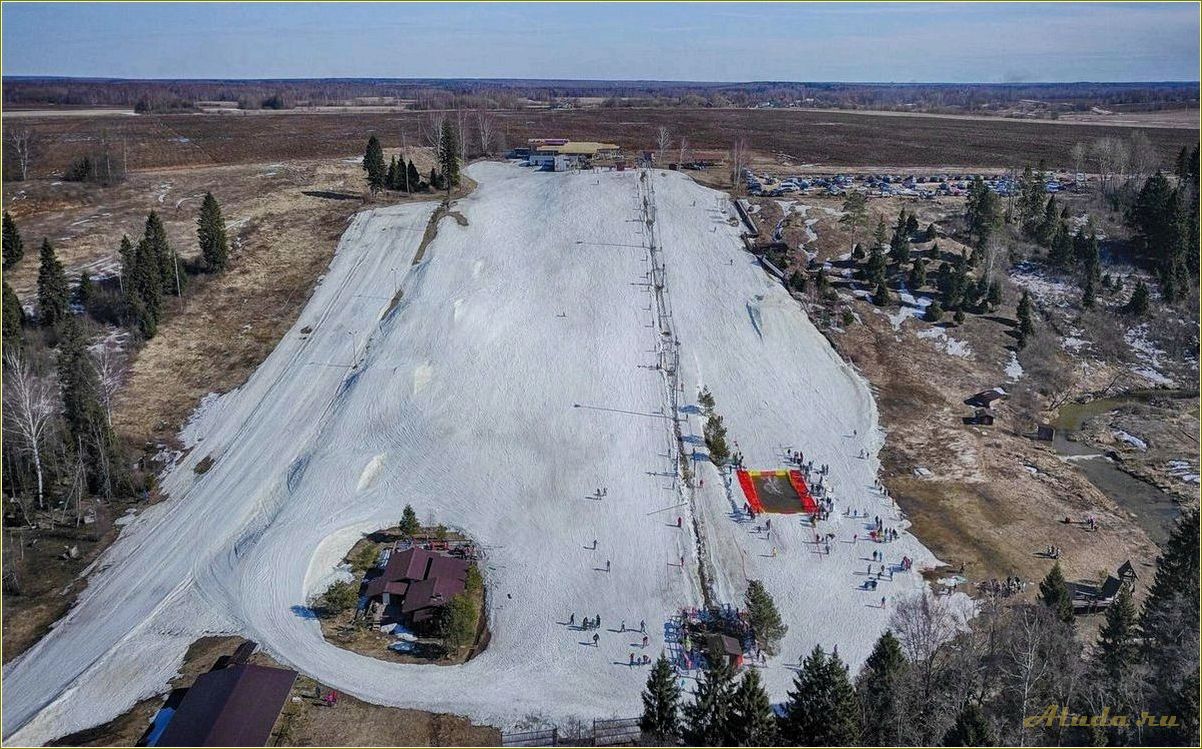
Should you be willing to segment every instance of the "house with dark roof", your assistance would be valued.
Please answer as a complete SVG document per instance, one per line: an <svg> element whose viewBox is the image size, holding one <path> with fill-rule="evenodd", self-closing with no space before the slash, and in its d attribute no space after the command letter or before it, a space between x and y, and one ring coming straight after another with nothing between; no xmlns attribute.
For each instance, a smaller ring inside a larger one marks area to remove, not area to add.
<svg viewBox="0 0 1202 749"><path fill-rule="evenodd" d="M1074 611L1088 613L1104 609L1111 605L1123 586L1132 587L1136 583L1138 576L1129 559L1120 566L1115 574L1110 574L1102 583L1088 582L1071 582L1067 583L1073 601Z"/></svg>
<svg viewBox="0 0 1202 749"><path fill-rule="evenodd" d="M254 747L266 745L297 676L295 671L243 663L238 663L200 675L185 693L166 726L151 745L161 747Z"/></svg>
<svg viewBox="0 0 1202 749"><path fill-rule="evenodd" d="M464 592L469 561L452 556L415 547L391 553L382 572L365 583L364 590L372 620L382 624L401 623L416 630L428 630L436 624L438 612L455 596Z"/></svg>

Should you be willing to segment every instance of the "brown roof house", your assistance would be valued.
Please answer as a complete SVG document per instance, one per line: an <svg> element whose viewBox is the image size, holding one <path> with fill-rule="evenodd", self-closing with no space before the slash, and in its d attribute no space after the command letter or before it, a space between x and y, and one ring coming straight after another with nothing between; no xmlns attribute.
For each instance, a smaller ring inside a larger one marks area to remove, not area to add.
<svg viewBox="0 0 1202 749"><path fill-rule="evenodd" d="M418 548L391 553L382 573L365 583L365 593L373 620L383 624L399 622L416 630L430 630L436 625L439 611L455 596L464 591L469 562L455 557Z"/></svg>
<svg viewBox="0 0 1202 749"><path fill-rule="evenodd" d="M165 729L150 745L161 747L248 747L265 746L297 676L295 671L243 663L238 663L200 675L192 686L187 689Z"/></svg>

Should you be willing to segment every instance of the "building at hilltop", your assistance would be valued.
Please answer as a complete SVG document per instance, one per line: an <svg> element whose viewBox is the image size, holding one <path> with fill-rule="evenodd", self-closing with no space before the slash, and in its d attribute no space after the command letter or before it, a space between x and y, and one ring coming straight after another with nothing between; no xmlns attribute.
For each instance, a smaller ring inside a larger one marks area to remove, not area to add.
<svg viewBox="0 0 1202 749"><path fill-rule="evenodd" d="M620 150L616 144L588 141L573 141L566 139L555 139L529 139L527 161L529 165L552 171L565 171L578 168L586 168L600 161L613 161L619 156Z"/></svg>

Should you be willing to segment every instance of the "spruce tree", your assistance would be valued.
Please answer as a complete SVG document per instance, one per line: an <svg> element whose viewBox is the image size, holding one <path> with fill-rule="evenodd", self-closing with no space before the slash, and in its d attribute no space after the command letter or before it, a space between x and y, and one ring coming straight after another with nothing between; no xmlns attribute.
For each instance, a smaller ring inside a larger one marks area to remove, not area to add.
<svg viewBox="0 0 1202 749"><path fill-rule="evenodd" d="M1020 350L1024 348L1029 339L1034 335L1034 325L1032 315L1032 304L1028 292L1024 290L1017 307L1017 330L1018 336L1017 345Z"/></svg>
<svg viewBox="0 0 1202 749"><path fill-rule="evenodd" d="M906 232L895 232L891 240L890 246L891 250L891 257L899 266L909 262L910 256L910 241Z"/></svg>
<svg viewBox="0 0 1202 749"><path fill-rule="evenodd" d="M928 322L933 323L937 323L941 321L944 314L944 311L942 306L938 300L933 300L926 308L923 319Z"/></svg>
<svg viewBox="0 0 1202 749"><path fill-rule="evenodd" d="M803 662L801 670L794 680L794 688L788 694L780 727L783 738L788 745L803 746L843 746L856 744L860 737L860 710L855 691L849 679L847 668L835 652L828 656L819 644Z"/></svg>
<svg viewBox="0 0 1202 749"><path fill-rule="evenodd" d="M915 215L912 213L907 214L905 224L903 228L903 232L907 239L914 236L917 232L919 228L919 225Z"/></svg>
<svg viewBox="0 0 1202 749"><path fill-rule="evenodd" d="M1074 619L1072 598L1058 561L1057 561L1039 585L1039 601L1053 611L1058 619L1066 623L1072 623Z"/></svg>
<svg viewBox="0 0 1202 749"><path fill-rule="evenodd" d="M1147 313L1149 305L1149 293L1144 280L1138 280L1124 311L1141 317Z"/></svg>
<svg viewBox="0 0 1202 749"><path fill-rule="evenodd" d="M144 338L149 339L155 335L162 312L162 286L158 254L150 241L144 237L139 241L133 255L131 280L126 284L125 297L130 309L132 321L136 324Z"/></svg>
<svg viewBox="0 0 1202 749"><path fill-rule="evenodd" d="M1096 293L1094 283L1094 273L1087 273L1082 296L1082 306L1086 309L1091 309L1095 306L1096 298Z"/></svg>
<svg viewBox="0 0 1202 749"><path fill-rule="evenodd" d="M441 175L447 189L458 185L460 180L459 147L459 135L456 131L449 116L443 122L439 145L439 164L441 168Z"/></svg>
<svg viewBox="0 0 1202 749"><path fill-rule="evenodd" d="M948 731L943 740L942 745L952 747L985 747L994 746L995 742L985 717L975 702L969 702L959 713L954 724Z"/></svg>
<svg viewBox="0 0 1202 749"><path fill-rule="evenodd" d="M693 701L683 706L683 737L686 744L692 746L720 746L728 734L728 723L731 718L731 703L734 691L733 670L724 659L708 667L695 688Z"/></svg>
<svg viewBox="0 0 1202 749"><path fill-rule="evenodd" d="M206 266L213 271L224 269L228 261L228 244L226 228L219 204L211 193L205 193L197 223L197 232L200 249Z"/></svg>
<svg viewBox="0 0 1202 749"><path fill-rule="evenodd" d="M1122 683L1130 674L1137 662L1139 656L1136 638L1137 614L1129 586L1124 585L1107 610L1105 622L1099 634L1095 657L1095 663L1099 674L1102 678L1115 685Z"/></svg>
<svg viewBox="0 0 1202 749"><path fill-rule="evenodd" d="M749 580L744 599L750 625L760 647L769 654L775 654L781 640L787 632L788 628L783 622L772 598L759 580Z"/></svg>
<svg viewBox="0 0 1202 749"><path fill-rule="evenodd" d="M415 192L419 190L421 186L421 176L419 171L416 166L414 161L410 160L407 168L408 178L408 188L410 192Z"/></svg>
<svg viewBox="0 0 1202 749"><path fill-rule="evenodd" d="M388 189L393 190L401 189L398 186L398 178L399 174L397 162L397 158L394 154L391 159L386 175L385 183Z"/></svg>
<svg viewBox="0 0 1202 749"><path fill-rule="evenodd" d="M58 358L58 373L63 405L63 417L71 438L68 449L81 450L87 471L89 490L110 496L113 492L116 477L122 463L116 454L117 442L100 400L100 385L95 367L88 354L86 336L80 323L71 318L62 327Z"/></svg>
<svg viewBox="0 0 1202 749"><path fill-rule="evenodd" d="M887 266L887 261L883 254L879 245L874 244L870 249L868 258L865 267L866 279L873 285L882 284L885 280L885 274Z"/></svg>
<svg viewBox="0 0 1202 749"><path fill-rule="evenodd" d="M878 218L878 223L873 233L874 245L878 248L884 244L888 235L887 226L883 218Z"/></svg>
<svg viewBox="0 0 1202 749"><path fill-rule="evenodd" d="M899 640L887 629L878 639L855 683L856 689L863 715L863 741L869 745L897 746L902 743L901 725L907 720L903 698L903 681L908 665Z"/></svg>
<svg viewBox="0 0 1202 749"><path fill-rule="evenodd" d="M1196 505L1181 513L1157 562L1157 570L1140 618L1143 656L1150 669L1150 693L1153 697L1149 713L1178 716L1178 726L1154 729L1145 739L1149 745L1197 745L1199 733L1199 632L1198 627L1199 597L1199 511Z"/></svg>
<svg viewBox="0 0 1202 749"><path fill-rule="evenodd" d="M3 350L7 351L19 349L23 343L23 327L25 320L24 310L15 291L4 280L3 285L3 332Z"/></svg>
<svg viewBox="0 0 1202 749"><path fill-rule="evenodd" d="M907 281L907 285L911 291L916 292L927 285L926 261L920 257L915 259L910 271Z"/></svg>
<svg viewBox="0 0 1202 749"><path fill-rule="evenodd" d="M639 726L644 735L652 737L659 744L675 743L680 729L679 709L680 697L680 690L676 680L675 671L665 655L661 654L653 666L642 694L643 712L639 722Z"/></svg>
<svg viewBox="0 0 1202 749"><path fill-rule="evenodd" d="M999 281L993 280L988 283L986 295L986 303L991 310L997 308L1001 303L1002 298L1001 291L1001 286Z"/></svg>
<svg viewBox="0 0 1202 749"><path fill-rule="evenodd" d="M366 173L369 186L372 192L377 192L384 187L387 174L382 147L377 137L373 133L368 140L362 164L363 169Z"/></svg>
<svg viewBox="0 0 1202 749"><path fill-rule="evenodd" d="M186 274L167 238L165 227L156 212L152 211L147 217L143 238L151 255L157 263L160 286L162 295L181 295L186 283Z"/></svg>
<svg viewBox="0 0 1202 749"><path fill-rule="evenodd" d="M876 284L872 297L872 302L878 306L887 306L891 301L891 295L887 286L883 280Z"/></svg>
<svg viewBox="0 0 1202 749"><path fill-rule="evenodd" d="M732 697L731 704L731 713L726 737L722 743L727 746L773 746L777 740L777 723L770 699L761 681L759 671L752 668L746 670Z"/></svg>
<svg viewBox="0 0 1202 749"><path fill-rule="evenodd" d="M399 524L400 531L404 536L412 538L420 531L421 527L416 514L411 505L406 504L403 510L401 520Z"/></svg>
<svg viewBox="0 0 1202 749"><path fill-rule="evenodd" d="M3 229L3 269L9 269L23 258L23 242L18 227L8 212L4 210L2 219Z"/></svg>
<svg viewBox="0 0 1202 749"><path fill-rule="evenodd" d="M88 271L82 271L74 294L74 301L86 310L87 306L95 291L95 286Z"/></svg>
<svg viewBox="0 0 1202 749"><path fill-rule="evenodd" d="M49 240L44 238L40 253L40 262L37 285L38 315L40 324L46 327L54 327L66 320L69 315L69 290L63 267L59 261Z"/></svg>

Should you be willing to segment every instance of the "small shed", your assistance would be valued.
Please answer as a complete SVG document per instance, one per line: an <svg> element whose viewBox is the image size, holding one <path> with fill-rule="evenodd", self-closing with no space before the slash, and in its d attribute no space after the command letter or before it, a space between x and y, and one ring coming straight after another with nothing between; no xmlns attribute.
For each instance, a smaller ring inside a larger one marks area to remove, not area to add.
<svg viewBox="0 0 1202 749"><path fill-rule="evenodd" d="M1008 397L1008 394L1001 387L996 387L991 389L979 392L968 398L963 402L967 405L978 408L992 408L992 404L996 401Z"/></svg>

